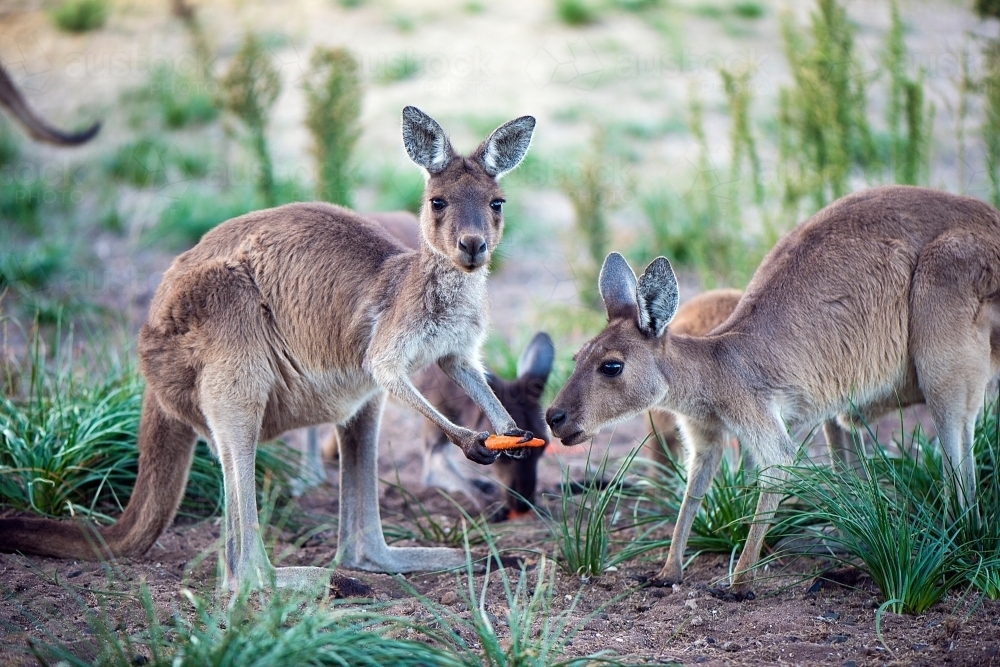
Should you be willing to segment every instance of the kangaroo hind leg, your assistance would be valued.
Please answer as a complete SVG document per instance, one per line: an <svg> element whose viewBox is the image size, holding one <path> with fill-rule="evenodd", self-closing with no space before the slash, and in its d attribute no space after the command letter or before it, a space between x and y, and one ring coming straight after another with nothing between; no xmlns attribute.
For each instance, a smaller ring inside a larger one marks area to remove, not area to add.
<svg viewBox="0 0 1000 667"><path fill-rule="evenodd" d="M256 500L255 473L255 455L266 399L266 389L247 374L237 377L208 371L202 384L202 407L223 472L225 500L225 560L227 585L233 592L244 588L265 589L273 585L314 593L325 592L331 571L323 568L307 567L274 568L267 555L262 537Z"/></svg>
<svg viewBox="0 0 1000 667"><path fill-rule="evenodd" d="M462 550L443 548L402 547L387 547L382 529L379 508L377 459L378 432L385 395L379 394L371 399L343 426L338 428L341 458L340 509L339 539L336 563L349 568L376 572L397 573L440 570L459 567L465 563L465 554Z"/></svg>
<svg viewBox="0 0 1000 667"><path fill-rule="evenodd" d="M920 387L933 418L942 450L945 474L955 481L958 508L975 507L976 473L973 457L974 426L986 391L996 372L992 342L1000 336L1000 308L993 297L1000 289L1000 274L993 261L1000 252L1000 244L970 233L956 232L940 238L925 248L919 259L911 290L911 351Z"/></svg>

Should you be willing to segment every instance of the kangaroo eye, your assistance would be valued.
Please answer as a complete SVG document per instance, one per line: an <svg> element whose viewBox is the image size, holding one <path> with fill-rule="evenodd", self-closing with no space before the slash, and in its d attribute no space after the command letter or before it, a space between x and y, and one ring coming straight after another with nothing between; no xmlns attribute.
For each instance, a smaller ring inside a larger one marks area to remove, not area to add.
<svg viewBox="0 0 1000 667"><path fill-rule="evenodd" d="M498 212L498 213L502 211L502 206L505 200L501 199L496 199L491 201L490 205L493 211Z"/></svg>
<svg viewBox="0 0 1000 667"><path fill-rule="evenodd" d="M618 361L604 361L599 367L599 372L606 376L611 377L617 376L622 372L624 364Z"/></svg>
<svg viewBox="0 0 1000 667"><path fill-rule="evenodd" d="M441 211L447 206L446 202L442 199L437 198L433 198L430 200L433 211Z"/></svg>

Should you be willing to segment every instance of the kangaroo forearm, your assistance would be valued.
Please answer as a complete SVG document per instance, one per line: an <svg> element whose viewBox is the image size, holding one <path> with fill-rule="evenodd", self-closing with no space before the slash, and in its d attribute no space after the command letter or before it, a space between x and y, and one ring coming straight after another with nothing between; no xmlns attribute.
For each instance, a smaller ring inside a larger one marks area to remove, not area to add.
<svg viewBox="0 0 1000 667"><path fill-rule="evenodd" d="M438 363L442 369L480 408L484 412L496 432L501 434L518 427L488 384L484 375L480 369L470 367L456 360L446 360Z"/></svg>
<svg viewBox="0 0 1000 667"><path fill-rule="evenodd" d="M405 404L419 412L445 433L454 436L463 429L449 420L443 415L418 392L409 379L404 376L383 385L390 394Z"/></svg>

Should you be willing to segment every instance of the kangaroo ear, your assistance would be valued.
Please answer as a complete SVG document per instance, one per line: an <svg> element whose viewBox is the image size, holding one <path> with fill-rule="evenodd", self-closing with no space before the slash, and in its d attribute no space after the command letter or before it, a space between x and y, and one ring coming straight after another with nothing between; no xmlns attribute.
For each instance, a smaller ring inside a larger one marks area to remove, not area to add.
<svg viewBox="0 0 1000 667"><path fill-rule="evenodd" d="M404 147L412 160L431 174L437 174L445 168L455 154L453 149L446 135L438 123L415 107L408 106L403 109L402 116L402 134Z"/></svg>
<svg viewBox="0 0 1000 667"><path fill-rule="evenodd" d="M617 317L627 317L633 319L638 319L638 305L636 297L637 282L634 273L622 255L612 252L606 258L599 277L599 289L607 311L609 321Z"/></svg>
<svg viewBox="0 0 1000 667"><path fill-rule="evenodd" d="M489 175L498 179L518 165L528 151L536 122L534 117L528 116L523 116L505 123L492 132L490 136L477 148L472 157L478 161Z"/></svg>
<svg viewBox="0 0 1000 667"><path fill-rule="evenodd" d="M639 279L636 294L638 303L639 327L645 334L657 337L661 336L677 311L679 300L678 283L669 261L664 257L657 257L647 268Z"/></svg>
<svg viewBox="0 0 1000 667"><path fill-rule="evenodd" d="M555 351L551 338L545 332L537 332L533 338L522 353L517 363L517 378L529 377L541 379L543 384L548 377L553 366Z"/></svg>

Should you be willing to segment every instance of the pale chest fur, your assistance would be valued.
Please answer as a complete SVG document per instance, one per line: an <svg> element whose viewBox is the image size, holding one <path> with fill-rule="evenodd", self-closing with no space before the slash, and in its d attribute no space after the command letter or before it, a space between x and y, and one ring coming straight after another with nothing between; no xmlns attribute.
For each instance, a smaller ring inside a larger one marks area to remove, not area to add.
<svg viewBox="0 0 1000 667"><path fill-rule="evenodd" d="M400 332L400 337L406 339L403 348L402 361L407 374L415 373L444 357L454 355L467 356L471 351L477 353L485 336L488 323L489 304L484 271L470 275L448 270L437 275L428 285L424 295L422 311L413 319L410 331Z"/></svg>

